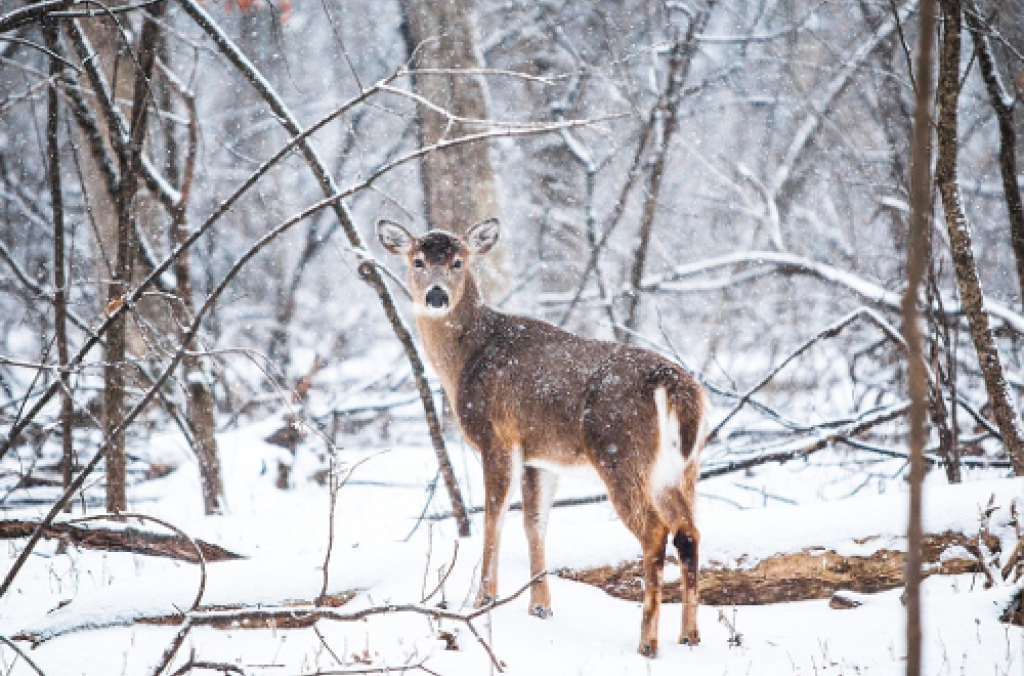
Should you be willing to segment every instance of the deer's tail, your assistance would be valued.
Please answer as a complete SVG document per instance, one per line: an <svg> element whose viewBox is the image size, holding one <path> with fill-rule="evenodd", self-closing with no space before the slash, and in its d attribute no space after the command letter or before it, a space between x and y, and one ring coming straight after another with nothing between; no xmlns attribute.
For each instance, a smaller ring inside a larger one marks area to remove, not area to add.
<svg viewBox="0 0 1024 676"><path fill-rule="evenodd" d="M680 528L693 525L696 483L699 473L699 459L707 433L705 396L701 387L689 377L684 380L674 378L656 386L653 393L657 422L657 447L649 477L651 493L656 509L673 534Z"/></svg>

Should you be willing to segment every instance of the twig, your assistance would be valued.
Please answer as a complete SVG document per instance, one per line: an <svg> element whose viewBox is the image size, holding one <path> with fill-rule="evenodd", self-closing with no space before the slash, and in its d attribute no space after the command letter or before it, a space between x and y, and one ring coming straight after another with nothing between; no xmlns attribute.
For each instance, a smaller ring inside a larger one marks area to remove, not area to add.
<svg viewBox="0 0 1024 676"><path fill-rule="evenodd" d="M0 642L1 642L12 650L18 655L40 676L47 676L24 651L17 645L5 636L0 635Z"/></svg>
<svg viewBox="0 0 1024 676"><path fill-rule="evenodd" d="M230 673L245 675L245 671L240 667L234 664L191 660L171 674L174 676L181 676L197 669L201 669L211 671L218 671L225 674Z"/></svg>
<svg viewBox="0 0 1024 676"><path fill-rule="evenodd" d="M72 4L75 0L50 0L42 2L29 4L8 13L0 16L0 32L5 32L39 19L48 13L57 10L64 9Z"/></svg>
<svg viewBox="0 0 1024 676"><path fill-rule="evenodd" d="M421 598L421 603L425 603L431 599L444 585L454 570L458 558L459 548L459 542L457 539L454 543L454 549L452 559L440 580L433 590Z"/></svg>
<svg viewBox="0 0 1024 676"><path fill-rule="evenodd" d="M207 578L206 560L201 547L194 539L182 530L167 521L156 517L135 513L121 513L116 514L105 514L79 518L69 521L71 524L93 522L91 521L135 518L141 521L150 521L170 530L175 533L191 545L195 552L200 569L200 582L191 609L198 609L205 591Z"/></svg>
<svg viewBox="0 0 1024 676"><path fill-rule="evenodd" d="M329 525L328 544L323 565L322 587L315 605L321 605L326 597L329 579L329 566L333 550L334 538L335 511L338 493L348 482L359 467L370 460L386 452L381 451L366 456L358 461L349 468L344 478L340 482L334 471L334 464L335 460L332 456L329 476L330 488L330 504Z"/></svg>
<svg viewBox="0 0 1024 676"><path fill-rule="evenodd" d="M167 647L162 654L160 659L149 673L149 676L159 676L168 667L183 643L185 639L192 629L192 623L191 619L187 617Z"/></svg>
<svg viewBox="0 0 1024 676"><path fill-rule="evenodd" d="M903 340L885 320L868 308L859 308L827 327L801 345L797 350L793 352L759 382L745 393L729 412L710 432L707 437L707 441L713 440L728 421L749 401L752 396L766 385L783 369L795 359L817 343L825 339L832 338L859 319L864 319L878 327L885 333L886 337L900 345L904 345Z"/></svg>

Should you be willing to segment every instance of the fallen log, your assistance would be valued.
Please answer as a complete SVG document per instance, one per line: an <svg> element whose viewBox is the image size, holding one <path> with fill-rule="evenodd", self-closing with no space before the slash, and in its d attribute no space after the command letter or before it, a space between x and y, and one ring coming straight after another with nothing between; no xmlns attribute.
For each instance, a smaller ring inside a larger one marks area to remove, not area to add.
<svg viewBox="0 0 1024 676"><path fill-rule="evenodd" d="M762 559L752 566L739 561L734 567L715 563L702 567L700 575L700 603L711 605L760 605L811 599L829 599L839 590L872 593L902 587L904 583L905 552L882 548L867 556L843 556L831 550L815 547ZM958 533L948 532L924 536L923 575L979 572L977 540ZM640 560L582 570L563 569L556 572L560 577L590 584L617 598L641 602L643 593L640 563ZM682 599L679 580L664 582L663 601L679 603Z"/></svg>
<svg viewBox="0 0 1024 676"><path fill-rule="evenodd" d="M46 527L42 537L59 540L82 548L118 552L127 552L150 556L164 557L191 563L199 563L196 546L200 549L206 562L213 562L245 558L218 545L197 539L192 541L180 535L158 533L129 526L122 528L99 527L62 522L56 522ZM0 525L0 539L15 539L31 537L39 522L24 520L1 520Z"/></svg>

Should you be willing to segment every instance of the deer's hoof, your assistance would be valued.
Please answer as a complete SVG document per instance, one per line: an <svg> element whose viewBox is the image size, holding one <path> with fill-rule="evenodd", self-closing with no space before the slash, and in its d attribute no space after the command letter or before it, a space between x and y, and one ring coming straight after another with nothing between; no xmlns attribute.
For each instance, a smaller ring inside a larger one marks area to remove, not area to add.
<svg viewBox="0 0 1024 676"><path fill-rule="evenodd" d="M684 645L695 646L699 645L700 641L699 631L693 629L692 631L682 634L679 639L679 643Z"/></svg>
<svg viewBox="0 0 1024 676"><path fill-rule="evenodd" d="M530 605L529 614L540 619L547 619L552 617L553 613L550 607L539 604Z"/></svg>
<svg viewBox="0 0 1024 676"><path fill-rule="evenodd" d="M495 597L490 595L485 594L481 594L476 600L475 607L478 608L485 607L491 605L495 602Z"/></svg>
<svg viewBox="0 0 1024 676"><path fill-rule="evenodd" d="M655 658L657 655L657 640L653 640L649 642L642 642L639 649L639 653L643 656L649 658Z"/></svg>

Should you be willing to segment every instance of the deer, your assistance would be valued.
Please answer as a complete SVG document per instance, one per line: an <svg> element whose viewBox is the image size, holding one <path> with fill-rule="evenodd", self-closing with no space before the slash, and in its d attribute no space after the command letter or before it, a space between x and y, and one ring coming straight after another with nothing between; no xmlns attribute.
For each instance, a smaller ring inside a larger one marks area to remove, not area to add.
<svg viewBox="0 0 1024 676"><path fill-rule="evenodd" d="M658 651L658 627L667 543L670 537L682 567L683 611L680 644L699 644L697 620L699 534L695 521L695 496L700 454L706 434L705 397L702 386L682 367L655 352L615 342L580 337L541 320L500 312L485 304L470 265L493 248L501 235L498 220L489 218L472 226L462 236L436 228L417 238L399 224L383 219L377 225L377 238L388 253L405 258L415 320L426 356L438 376L463 436L481 456L485 489L483 550L476 606L486 606L497 598L499 545L512 484L520 479L531 574L529 613L541 619L551 617L551 597L546 572L544 540L559 473L583 467L597 472L620 519L640 542L644 583L639 653L652 659Z"/></svg>

